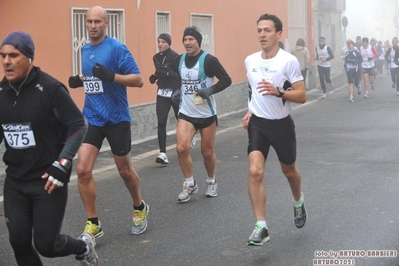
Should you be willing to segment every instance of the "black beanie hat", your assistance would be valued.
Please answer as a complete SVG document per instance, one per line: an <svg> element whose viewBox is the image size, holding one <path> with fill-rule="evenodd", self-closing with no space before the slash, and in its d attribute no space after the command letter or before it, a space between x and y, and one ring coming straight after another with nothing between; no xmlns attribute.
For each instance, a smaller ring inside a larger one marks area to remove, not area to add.
<svg viewBox="0 0 399 266"><path fill-rule="evenodd" d="M197 41L199 45L199 47L201 47L202 39L202 34L201 34L199 29L198 28L194 26L189 26L191 27L188 27L184 30L183 37L182 41L184 42L184 37L188 35L193 36Z"/></svg>
<svg viewBox="0 0 399 266"><path fill-rule="evenodd" d="M165 40L169 45L170 47L171 43L171 37L170 35L166 33L163 33L159 35L158 40L159 38Z"/></svg>
<svg viewBox="0 0 399 266"><path fill-rule="evenodd" d="M2 42L0 47L4 45L11 45L15 47L17 49L23 54L27 57L33 60L34 58L34 49L35 51L34 43L30 35L29 34L24 32L18 31L19 32L15 32L11 33L7 36L5 38Z"/></svg>

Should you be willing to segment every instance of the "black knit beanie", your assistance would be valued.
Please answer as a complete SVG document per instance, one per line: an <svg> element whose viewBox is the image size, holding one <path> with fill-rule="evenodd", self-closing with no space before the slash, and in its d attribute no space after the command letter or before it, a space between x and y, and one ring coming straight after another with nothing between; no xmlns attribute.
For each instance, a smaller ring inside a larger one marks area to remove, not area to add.
<svg viewBox="0 0 399 266"><path fill-rule="evenodd" d="M201 47L202 39L202 34L201 34L199 29L198 28L194 26L189 26L191 27L188 27L184 30L183 37L182 41L184 42L184 37L189 35L194 37L197 41L199 45L199 47Z"/></svg>
<svg viewBox="0 0 399 266"><path fill-rule="evenodd" d="M158 40L159 38L165 40L169 45L170 47L171 43L171 37L170 35L166 33L163 33L159 35Z"/></svg>
<svg viewBox="0 0 399 266"><path fill-rule="evenodd" d="M11 45L15 47L17 49L23 54L27 57L33 60L34 58L34 49L35 51L34 43L31 36L27 33L19 31L17 32L13 32L11 33L7 36L5 38L2 42L0 47L4 45Z"/></svg>

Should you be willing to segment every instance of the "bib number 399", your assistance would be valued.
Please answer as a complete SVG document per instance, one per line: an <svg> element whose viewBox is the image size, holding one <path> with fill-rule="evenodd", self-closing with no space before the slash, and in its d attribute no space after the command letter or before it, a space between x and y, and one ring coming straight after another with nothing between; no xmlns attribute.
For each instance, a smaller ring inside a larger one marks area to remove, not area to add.
<svg viewBox="0 0 399 266"><path fill-rule="evenodd" d="M104 93L103 85L101 80L99 79L95 80L90 80L88 81L84 80L84 89L86 94L100 94Z"/></svg>

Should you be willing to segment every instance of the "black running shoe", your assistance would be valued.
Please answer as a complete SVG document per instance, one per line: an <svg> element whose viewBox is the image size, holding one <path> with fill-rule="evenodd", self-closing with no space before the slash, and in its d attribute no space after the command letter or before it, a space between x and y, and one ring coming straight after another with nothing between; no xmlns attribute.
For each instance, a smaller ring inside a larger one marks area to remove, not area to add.
<svg viewBox="0 0 399 266"><path fill-rule="evenodd" d="M260 246L264 243L270 240L269 234L267 229L264 227L262 227L257 224L256 224L254 229L248 240L247 245L256 246Z"/></svg>
<svg viewBox="0 0 399 266"><path fill-rule="evenodd" d="M306 209L304 205L304 203L301 203L303 204L299 207L294 207L294 221L295 225L297 228L301 228L305 225L307 216Z"/></svg>

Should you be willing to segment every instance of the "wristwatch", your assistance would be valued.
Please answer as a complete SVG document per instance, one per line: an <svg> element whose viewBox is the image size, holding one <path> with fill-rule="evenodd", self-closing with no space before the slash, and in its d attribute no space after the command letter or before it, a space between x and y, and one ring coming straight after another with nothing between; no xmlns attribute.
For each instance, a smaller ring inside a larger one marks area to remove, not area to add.
<svg viewBox="0 0 399 266"><path fill-rule="evenodd" d="M71 168L72 162L70 160L63 158L62 157L59 161L60 165L64 167L65 169L69 170Z"/></svg>
<svg viewBox="0 0 399 266"><path fill-rule="evenodd" d="M279 87L277 87L277 89L279 93L280 94L276 95L276 97L281 98L282 98L285 93L284 89Z"/></svg>

